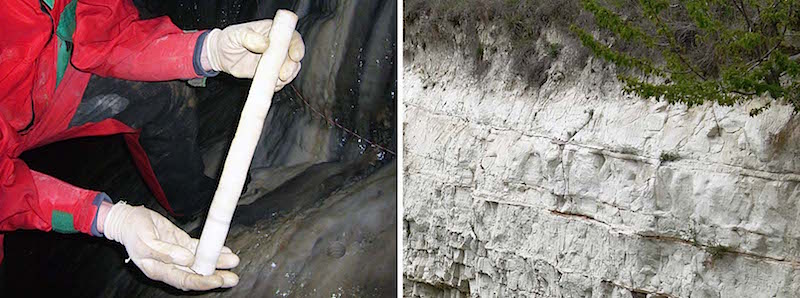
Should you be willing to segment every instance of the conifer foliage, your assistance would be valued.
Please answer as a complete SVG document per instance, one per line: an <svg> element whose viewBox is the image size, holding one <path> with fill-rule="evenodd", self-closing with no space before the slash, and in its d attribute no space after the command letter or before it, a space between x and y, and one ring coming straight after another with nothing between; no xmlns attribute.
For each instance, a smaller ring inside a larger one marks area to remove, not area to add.
<svg viewBox="0 0 800 298"><path fill-rule="evenodd" d="M800 111L800 0L580 0L582 8L593 16L596 29L572 24L570 29L594 55L617 66L619 79L624 83L624 90L644 98L651 98L694 106L709 100L722 105L729 105L759 97L771 98L768 104L750 111L755 116L777 100L793 105L795 112Z"/></svg>

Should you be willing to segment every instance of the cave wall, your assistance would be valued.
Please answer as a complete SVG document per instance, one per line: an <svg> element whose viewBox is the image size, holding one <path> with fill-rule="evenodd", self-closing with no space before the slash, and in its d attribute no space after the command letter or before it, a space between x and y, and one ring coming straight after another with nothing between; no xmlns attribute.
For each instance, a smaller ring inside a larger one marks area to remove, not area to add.
<svg viewBox="0 0 800 298"><path fill-rule="evenodd" d="M789 106L776 105L755 118L748 116L749 109L763 105L763 100L730 107L707 104L691 108L638 98L624 94L611 66L590 58L574 67L573 55L561 55L547 70L543 86L534 89L511 71L514 63L503 26L479 24L478 41L495 50L481 61L489 66L484 75L475 75L476 60L467 54L471 49L431 46L436 42L417 37L404 39L404 158L403 271L405 296L432 297L795 297L800 291L800 122ZM550 28L540 37L550 43L570 44L564 31ZM405 24L405 35L424 34L430 27ZM465 33L452 32L456 46ZM564 47L567 52L579 49Z"/></svg>
<svg viewBox="0 0 800 298"><path fill-rule="evenodd" d="M276 93L251 166L247 191L240 200L226 244L241 254L242 262L234 271L240 275L241 283L234 289L187 293L148 279L129 261L122 245L82 234L61 234L36 231L16 231L4 234L5 258L0 267L0 292L15 296L46 296L55 293L67 297L126 297L205 296L248 297L297 296L380 297L396 293L397 249L396 157L387 150L396 151L396 1L320 0L284 1L233 0L229 1L177 0L173 1L135 0L143 18L167 15L182 29L207 29L272 16L277 8L292 8L301 17L297 29L303 35L307 49L301 72L292 84L304 95L307 104L288 86ZM73 139L45 146L26 153L23 158L32 168L81 187L107 192L115 201L124 200L134 205L143 205L165 214L141 179L120 136ZM220 74L205 81L206 87L194 88L181 81L171 82L173 87L187 93L196 107L200 125L198 141L208 176L215 177L219 174L251 81ZM194 237L198 237L204 216L173 221ZM329 119L388 149L377 148L331 124Z"/></svg>
<svg viewBox="0 0 800 298"><path fill-rule="evenodd" d="M250 168L258 175L264 171L297 167L306 168L312 164L340 160L356 160L368 157L372 163L382 165L394 158L393 154L381 148L371 146L363 139L367 139L386 148L396 148L396 66L397 52L396 48L397 2L388 0L313 0L267 1L246 0L220 1L179 0L173 1L135 0L143 18L168 15L176 25L187 30L219 28L256 19L273 18L277 9L290 9L299 16L297 31L301 33L306 47L306 55L302 62L302 69L292 83L303 98L288 86L276 94ZM236 79L224 73L207 80L205 88L197 88L201 121L200 140L209 174L218 173L221 157L226 151L251 81ZM360 137L347 133L328 121L332 121L357 133Z"/></svg>

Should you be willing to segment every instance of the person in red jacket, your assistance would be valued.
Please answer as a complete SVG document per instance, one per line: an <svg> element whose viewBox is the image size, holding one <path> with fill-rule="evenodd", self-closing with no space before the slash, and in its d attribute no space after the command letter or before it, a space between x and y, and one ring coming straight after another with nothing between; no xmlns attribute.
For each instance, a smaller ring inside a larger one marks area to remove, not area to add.
<svg viewBox="0 0 800 298"><path fill-rule="evenodd" d="M135 162L147 185L164 208L174 216L192 214L206 207L213 191L213 181L202 176L202 163L199 159L191 127L172 124L195 121L193 115L185 114L186 98L169 92L169 83L142 83L213 76L222 71L241 78L252 78L260 55L266 50L271 20L261 20L208 31L183 32L166 17L142 20L131 0L12 0L0 2L0 23L5 28L0 37L0 245L3 233L21 229L53 230L63 233L80 232L117 241L124 245L129 257L147 276L184 290L205 290L236 285L239 277L227 270L236 266L240 259L228 249L223 249L216 272L208 277L195 274L186 266L191 265L197 241L160 214L141 206L133 207L121 201L114 204L105 193L79 188L29 168L19 157L24 151L57 141L78 137L123 134ZM298 73L305 50L301 36L295 32L286 60L280 71L280 88L289 83ZM150 159L161 161L151 165Z"/></svg>

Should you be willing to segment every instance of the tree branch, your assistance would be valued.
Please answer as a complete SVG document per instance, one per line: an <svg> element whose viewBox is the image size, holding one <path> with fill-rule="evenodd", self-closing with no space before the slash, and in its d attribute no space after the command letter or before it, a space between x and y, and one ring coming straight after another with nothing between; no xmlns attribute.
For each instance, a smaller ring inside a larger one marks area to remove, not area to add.
<svg viewBox="0 0 800 298"><path fill-rule="evenodd" d="M778 40L775 46L770 49L764 56L757 60L752 62L753 64L749 67L747 71L749 72L760 64L771 55L771 53L775 50L782 44L783 40ZM784 37L788 26L784 26L784 29L782 34Z"/></svg>
<svg viewBox="0 0 800 298"><path fill-rule="evenodd" d="M694 69L694 67L683 57L682 52L684 52L683 47L678 44L670 30L668 25L664 23L658 15L652 15L656 22L655 25L663 28L665 33L661 33L667 40L670 45L671 50L690 71L704 81L707 80L704 75Z"/></svg>
<svg viewBox="0 0 800 298"><path fill-rule="evenodd" d="M748 32L752 32L752 27L753 27L749 17L746 12L744 8L744 4L743 0L742 0L741 5L736 1L731 1L733 2L735 7L740 11L743 16L743 17L747 23L748 27Z"/></svg>

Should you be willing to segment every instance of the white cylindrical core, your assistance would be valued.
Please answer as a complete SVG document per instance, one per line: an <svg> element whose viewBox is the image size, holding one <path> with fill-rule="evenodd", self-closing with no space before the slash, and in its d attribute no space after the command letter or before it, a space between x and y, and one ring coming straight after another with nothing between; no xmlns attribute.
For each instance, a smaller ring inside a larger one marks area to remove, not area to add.
<svg viewBox="0 0 800 298"><path fill-rule="evenodd" d="M204 275L210 275L216 270L216 263L227 236L231 220L244 185L248 170L266 118L270 107L275 87L278 81L280 69L286 58L297 21L297 17L293 12L286 10L277 10L269 35L269 44L268 48L259 61L231 146L223 166L223 170L201 236L196 252L195 261L191 268L194 272Z"/></svg>

